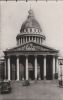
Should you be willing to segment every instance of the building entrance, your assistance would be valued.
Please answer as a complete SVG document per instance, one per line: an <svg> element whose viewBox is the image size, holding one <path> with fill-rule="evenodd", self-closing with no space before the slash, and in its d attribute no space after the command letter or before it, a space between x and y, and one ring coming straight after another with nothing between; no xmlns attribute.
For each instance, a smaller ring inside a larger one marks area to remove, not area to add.
<svg viewBox="0 0 63 100"><path fill-rule="evenodd" d="M29 78L30 80L34 80L34 71L33 70L29 70Z"/></svg>
<svg viewBox="0 0 63 100"><path fill-rule="evenodd" d="M29 56L29 61L28 66L29 78L30 80L34 80L34 56Z"/></svg>
<svg viewBox="0 0 63 100"><path fill-rule="evenodd" d="M47 63L46 72L46 79L48 80L52 80L53 78L53 66L52 61L53 63L53 57L51 56L47 56L47 60L46 65Z"/></svg>
<svg viewBox="0 0 63 100"><path fill-rule="evenodd" d="M10 67L11 72L10 76L11 80L16 80L17 76L16 72L17 74L16 69L17 71L16 66L16 57L14 57L12 56L10 61L11 69Z"/></svg>

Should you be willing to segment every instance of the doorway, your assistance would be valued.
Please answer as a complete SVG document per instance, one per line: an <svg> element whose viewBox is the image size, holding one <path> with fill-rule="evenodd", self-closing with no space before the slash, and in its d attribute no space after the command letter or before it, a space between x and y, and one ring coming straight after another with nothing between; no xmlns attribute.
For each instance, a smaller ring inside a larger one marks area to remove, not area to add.
<svg viewBox="0 0 63 100"><path fill-rule="evenodd" d="M33 70L29 70L29 78L30 80L34 80L34 71Z"/></svg>
<svg viewBox="0 0 63 100"><path fill-rule="evenodd" d="M34 80L34 56L29 56L28 69L29 74L29 78L30 80Z"/></svg>
<svg viewBox="0 0 63 100"><path fill-rule="evenodd" d="M52 67L53 69L52 63L53 59L52 58L54 57L50 56L47 56L46 65L47 63L46 72L46 79L48 80L52 80L53 78L53 72Z"/></svg>

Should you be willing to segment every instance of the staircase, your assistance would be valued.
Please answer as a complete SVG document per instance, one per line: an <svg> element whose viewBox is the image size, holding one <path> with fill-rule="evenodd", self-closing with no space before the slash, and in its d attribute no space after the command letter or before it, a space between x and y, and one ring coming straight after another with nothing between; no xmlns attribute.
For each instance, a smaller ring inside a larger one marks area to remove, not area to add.
<svg viewBox="0 0 63 100"><path fill-rule="evenodd" d="M40 85L45 84L58 84L59 83L58 80L39 80L41 81L37 80L38 81L32 80L34 81L30 81L30 85L36 85L37 84L39 85L42 84ZM22 87L23 86L23 82L25 81L11 81L11 86L14 87Z"/></svg>

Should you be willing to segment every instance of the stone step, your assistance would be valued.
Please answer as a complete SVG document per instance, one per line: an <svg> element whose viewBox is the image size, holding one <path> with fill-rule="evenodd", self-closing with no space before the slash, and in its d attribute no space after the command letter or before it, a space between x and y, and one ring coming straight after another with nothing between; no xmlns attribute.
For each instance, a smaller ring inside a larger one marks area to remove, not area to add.
<svg viewBox="0 0 63 100"><path fill-rule="evenodd" d="M38 81L37 79L37 81L33 80L34 81L30 81L30 84L36 84L34 83L41 84L45 84L43 83L50 84L48 83L54 84L58 83L58 80L42 80ZM22 85L24 81L11 81L11 85Z"/></svg>

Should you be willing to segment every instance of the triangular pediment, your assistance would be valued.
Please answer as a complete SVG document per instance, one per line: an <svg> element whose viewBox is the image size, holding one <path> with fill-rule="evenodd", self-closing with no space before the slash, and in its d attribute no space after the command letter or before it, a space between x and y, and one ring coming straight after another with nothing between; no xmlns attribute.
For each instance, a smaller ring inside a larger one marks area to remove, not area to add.
<svg viewBox="0 0 63 100"><path fill-rule="evenodd" d="M12 49L7 50L10 51L53 51L57 52L57 50L50 48L44 45L40 45L36 43L32 42L28 42L30 43L27 43L23 45L16 47Z"/></svg>

